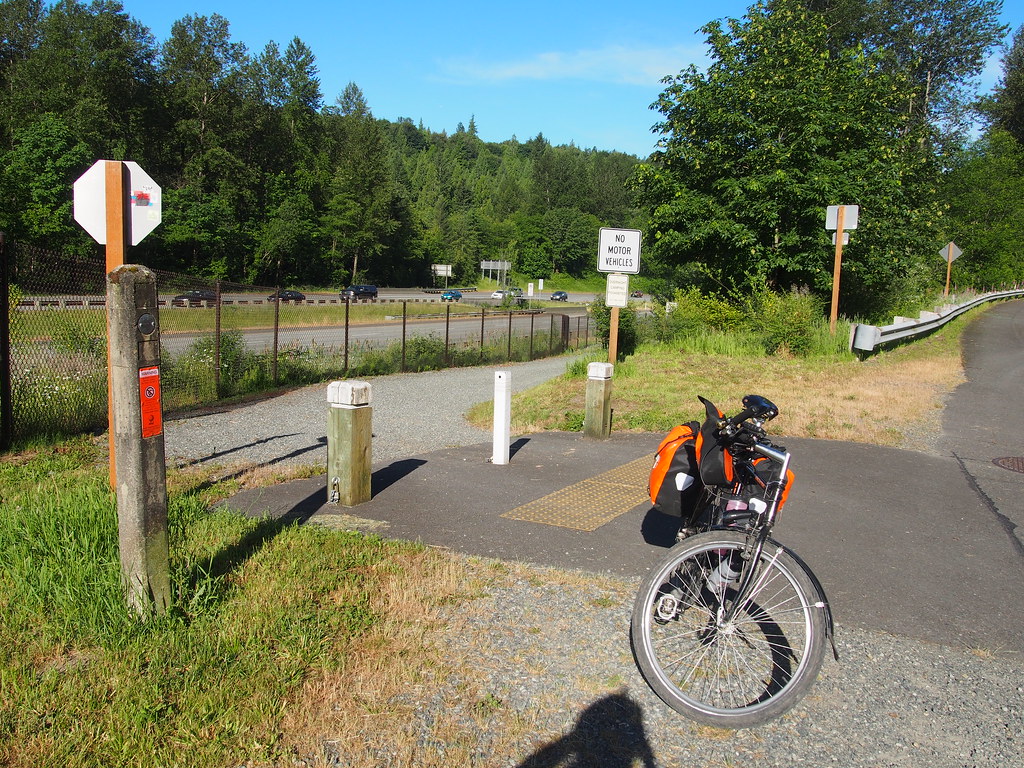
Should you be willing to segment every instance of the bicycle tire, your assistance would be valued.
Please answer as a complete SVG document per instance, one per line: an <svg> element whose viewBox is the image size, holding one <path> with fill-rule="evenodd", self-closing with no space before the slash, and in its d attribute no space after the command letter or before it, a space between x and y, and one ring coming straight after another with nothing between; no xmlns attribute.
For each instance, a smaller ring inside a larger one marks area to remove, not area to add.
<svg viewBox="0 0 1024 768"><path fill-rule="evenodd" d="M637 594L632 611L630 633L633 654L641 674L655 693L672 709L700 723L721 728L743 728L759 725L782 715L800 701L814 684L824 660L827 603L803 564L772 539L767 541L759 559L752 589L731 622L719 623L722 593L727 604L736 597L735 584L727 583L715 589L712 574L724 557L737 564L748 539L742 532L711 531L690 537L672 548L665 559L648 574Z"/></svg>

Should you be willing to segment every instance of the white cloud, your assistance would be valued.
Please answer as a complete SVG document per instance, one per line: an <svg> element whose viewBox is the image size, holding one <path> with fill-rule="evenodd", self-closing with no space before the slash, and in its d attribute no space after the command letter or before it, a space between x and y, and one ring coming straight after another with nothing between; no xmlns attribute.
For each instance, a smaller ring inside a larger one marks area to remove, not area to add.
<svg viewBox="0 0 1024 768"><path fill-rule="evenodd" d="M441 62L442 75L447 78L475 82L493 82L523 80L585 80L619 84L648 86L659 81L667 75L674 75L691 64L701 62L705 57L704 48L679 46L664 48L631 48L624 46L609 46L604 48L571 52L541 52L525 58L505 61L487 62L465 58L449 59Z"/></svg>

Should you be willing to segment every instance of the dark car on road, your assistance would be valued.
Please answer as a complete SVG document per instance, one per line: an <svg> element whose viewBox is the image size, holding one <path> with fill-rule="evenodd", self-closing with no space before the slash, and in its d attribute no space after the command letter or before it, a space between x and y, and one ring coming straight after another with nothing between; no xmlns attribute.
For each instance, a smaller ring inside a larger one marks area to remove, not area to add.
<svg viewBox="0 0 1024 768"><path fill-rule="evenodd" d="M553 301L568 301L568 296L567 292L563 291L555 291L550 298Z"/></svg>
<svg viewBox="0 0 1024 768"><path fill-rule="evenodd" d="M459 291L454 289L450 289L443 292L440 297L441 301L448 301L455 302L460 301L462 297L462 293Z"/></svg>
<svg viewBox="0 0 1024 768"><path fill-rule="evenodd" d="M347 300L372 299L375 300L378 296L378 290L376 286L363 284L355 285L349 286L340 293L341 298Z"/></svg>
<svg viewBox="0 0 1024 768"><path fill-rule="evenodd" d="M211 302L216 301L217 294L214 290L204 289L197 289L187 291L175 296L172 301L177 302L190 303Z"/></svg>
<svg viewBox="0 0 1024 768"><path fill-rule="evenodd" d="M302 301L306 299L305 294L295 290L281 290L268 296L268 300L280 299L282 301Z"/></svg>

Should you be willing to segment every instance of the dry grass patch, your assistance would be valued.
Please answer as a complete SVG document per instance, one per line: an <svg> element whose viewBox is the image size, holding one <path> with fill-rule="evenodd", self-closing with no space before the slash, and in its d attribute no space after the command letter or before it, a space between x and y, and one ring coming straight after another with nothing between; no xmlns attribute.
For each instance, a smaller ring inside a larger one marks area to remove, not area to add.
<svg viewBox="0 0 1024 768"><path fill-rule="evenodd" d="M689 353L673 344L647 345L616 367L612 398L613 430L621 432L664 432L683 421L704 418L697 395L708 397L727 413L738 411L744 394L759 393L778 403L781 414L772 427L776 434L926 449L940 430L940 414L946 397L964 378L958 342L960 327L951 327L923 341L886 352L862 362L852 358L810 358L703 355ZM513 398L513 431L520 434L556 429L580 430L585 406L586 377L567 374ZM477 426L489 428L493 408L486 403L473 408L468 419Z"/></svg>
<svg viewBox="0 0 1024 768"><path fill-rule="evenodd" d="M332 766L339 759L348 766L477 766L507 764L511 756L528 754L546 746L542 735L570 731L578 711L566 707L565 692L575 690L574 699L586 701L613 694L623 681L599 678L588 663L589 644L574 642L573 680L525 700L515 681L516 675L539 678L549 673L551 645L559 647L578 630L571 616L552 622L549 615L535 622L527 614L520 623L494 619L501 610L489 593L517 584L531 593L578 588L594 596L615 595L619 603L627 597L623 583L612 578L505 563L496 568L492 562L428 550L393 559L377 568L379 583L373 606L383 621L348 647L336 669L324 670L302 684L282 719L281 732L286 752L310 766ZM530 626L540 626L541 632L527 632Z"/></svg>
<svg viewBox="0 0 1024 768"><path fill-rule="evenodd" d="M354 766L397 765L444 765L444 760L420 736L416 713L422 702L431 698L431 690L457 666L444 653L445 607L469 599L480 584L467 572L464 562L430 549L392 558L373 567L370 609L381 618L368 633L351 641L335 668L321 670L301 685L281 722L283 737L291 752L305 760L307 765L328 765L339 756L344 756L345 764Z"/></svg>

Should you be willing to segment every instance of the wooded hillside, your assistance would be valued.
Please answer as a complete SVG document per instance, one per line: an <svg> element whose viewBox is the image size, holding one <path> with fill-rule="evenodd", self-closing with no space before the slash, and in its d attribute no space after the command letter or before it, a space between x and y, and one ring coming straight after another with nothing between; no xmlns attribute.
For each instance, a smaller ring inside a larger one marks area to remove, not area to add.
<svg viewBox="0 0 1024 768"><path fill-rule="evenodd" d="M450 135L404 119L394 122L375 118L365 95L352 83L325 104L313 51L296 37L283 50L273 41L257 54L232 39L227 18L186 16L174 24L169 39L160 44L115 2L60 2L49 8L37 0L6 0L0 7L0 159L0 228L10 237L57 250L80 252L96 247L72 219L71 183L97 159L132 159L163 186L164 223L135 250L140 260L155 267L263 284L337 285L362 281L393 285L429 284L431 263L453 264L456 282L475 279L481 260L510 260L527 277L566 272L577 275L593 266L599 227L632 225L636 215L625 183L638 159L619 153L550 144L541 134L526 141L482 142L471 115Z"/></svg>

